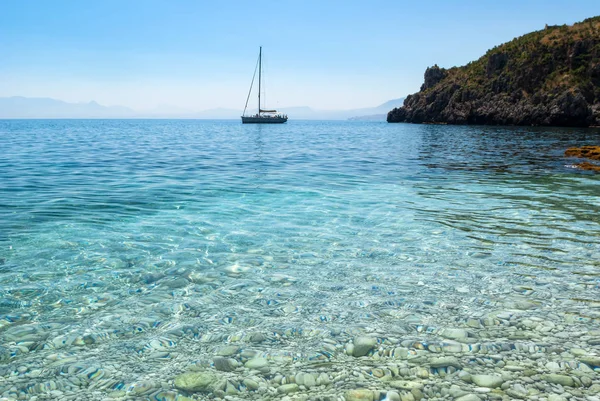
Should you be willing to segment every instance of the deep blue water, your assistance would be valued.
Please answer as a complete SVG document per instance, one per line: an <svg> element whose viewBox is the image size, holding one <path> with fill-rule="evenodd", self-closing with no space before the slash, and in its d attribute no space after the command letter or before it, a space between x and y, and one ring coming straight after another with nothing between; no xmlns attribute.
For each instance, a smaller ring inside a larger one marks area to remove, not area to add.
<svg viewBox="0 0 600 401"><path fill-rule="evenodd" d="M259 331L276 339L255 346L261 353L304 360L319 351L317 338L334 334L343 340L367 329L399 337L417 326L444 327L522 302L512 289L526 285L531 302L544 307L530 313L544 317L549 309L561 318L576 311L580 324L599 324L593 304L573 305L573 299L599 299L600 175L572 169L573 160L562 156L567 147L600 143L600 130L496 127L465 127L354 122L290 122L281 126L242 125L239 121L137 120L0 120L0 346L6 351L7 374L20 365L44 367L48 357L58 352L65 362L104 369L113 389L129 387L168 365L172 376L193 361L210 361L212 349ZM39 378L25 377L16 386L65 378L47 369ZM199 338L208 344L193 356L179 351ZM154 348L152 341L169 337L175 345ZM313 334L288 342L285 331ZM69 383L58 385L64 392L75 391Z"/></svg>

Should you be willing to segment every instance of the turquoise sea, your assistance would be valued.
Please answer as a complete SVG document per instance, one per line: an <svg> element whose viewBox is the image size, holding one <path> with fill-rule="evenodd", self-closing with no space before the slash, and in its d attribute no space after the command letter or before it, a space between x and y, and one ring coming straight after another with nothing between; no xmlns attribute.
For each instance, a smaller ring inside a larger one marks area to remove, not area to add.
<svg viewBox="0 0 600 401"><path fill-rule="evenodd" d="M139 400L234 399L346 400L479 399L545 398L549 394L576 400L591 400L600 383L600 175L576 170L563 154L567 147L600 143L600 130L498 127L466 127L355 122L291 122L278 126L242 125L239 121L137 120L0 120L0 399ZM500 380L490 384L478 376Z"/></svg>

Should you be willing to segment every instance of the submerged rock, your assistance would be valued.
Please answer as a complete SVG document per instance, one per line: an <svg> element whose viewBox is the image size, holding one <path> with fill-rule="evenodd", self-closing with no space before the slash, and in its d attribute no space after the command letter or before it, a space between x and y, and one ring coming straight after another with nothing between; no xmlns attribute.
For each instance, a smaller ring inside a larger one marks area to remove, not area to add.
<svg viewBox="0 0 600 401"><path fill-rule="evenodd" d="M443 337L456 340L465 338L469 337L469 333L465 330L464 329L450 328L446 328L439 333Z"/></svg>
<svg viewBox="0 0 600 401"><path fill-rule="evenodd" d="M297 384L293 383L289 384L286 384L279 387L278 387L277 391L282 394L288 394L297 392L299 390L299 386Z"/></svg>
<svg viewBox="0 0 600 401"><path fill-rule="evenodd" d="M563 385L561 386L574 387L575 385L574 379L569 376L557 374L548 374L542 376L542 379L550 383Z"/></svg>
<svg viewBox="0 0 600 401"><path fill-rule="evenodd" d="M570 157L581 157L590 159L595 160L600 160L600 146L583 146L578 148L576 147L568 148L565 152L565 156Z"/></svg>
<svg viewBox="0 0 600 401"><path fill-rule="evenodd" d="M435 358L431 360L430 365L431 367L436 368L452 366L458 369L462 368L462 364L460 363L456 357L442 357L438 358Z"/></svg>
<svg viewBox="0 0 600 401"><path fill-rule="evenodd" d="M258 383L251 379L247 378L243 380L243 384L246 386L249 391L256 391L259 387Z"/></svg>
<svg viewBox="0 0 600 401"><path fill-rule="evenodd" d="M214 365L216 370L228 372L235 370L239 365L239 362L236 360L231 358L221 357L215 357L214 360Z"/></svg>
<svg viewBox="0 0 600 401"><path fill-rule="evenodd" d="M574 147L572 148L568 148L565 152L565 157L572 157L585 158L593 160L600 160L600 146L583 146L578 148ZM586 161L573 165L578 168L578 169L592 171L600 172L600 165L592 163Z"/></svg>
<svg viewBox="0 0 600 401"><path fill-rule="evenodd" d="M267 359L263 358L254 358L249 360L245 363L245 367L249 369L253 369L260 370L265 368L269 365Z"/></svg>
<svg viewBox="0 0 600 401"><path fill-rule="evenodd" d="M586 357L582 357L581 356L580 361L593 368L595 368L600 367L600 357L596 356L588 356Z"/></svg>
<svg viewBox="0 0 600 401"><path fill-rule="evenodd" d="M347 391L344 395L345 400L348 401L372 401L373 399L373 393L371 390L363 389L357 389L355 390L351 390Z"/></svg>
<svg viewBox="0 0 600 401"><path fill-rule="evenodd" d="M180 375L175 378L175 387L179 389L191 392L203 392L210 391L211 385L217 381L217 376L209 372L198 372L190 371L192 372L187 372Z"/></svg>
<svg viewBox="0 0 600 401"><path fill-rule="evenodd" d="M492 388L500 387L504 381L501 376L487 375L472 375L471 380L477 385L481 387Z"/></svg>
<svg viewBox="0 0 600 401"><path fill-rule="evenodd" d="M600 172L600 165L593 164L589 162L584 162L580 163L573 165L578 168L578 169L590 171Z"/></svg>
<svg viewBox="0 0 600 401"><path fill-rule="evenodd" d="M481 398L474 394L469 394L456 398L456 401L481 401Z"/></svg>
<svg viewBox="0 0 600 401"><path fill-rule="evenodd" d="M423 383L418 381L396 380L389 382L389 386L398 389L404 390L421 389L424 387Z"/></svg>
<svg viewBox="0 0 600 401"><path fill-rule="evenodd" d="M216 355L226 357L231 356L236 354L240 351L240 347L236 346L225 346L217 351Z"/></svg>
<svg viewBox="0 0 600 401"><path fill-rule="evenodd" d="M0 346L0 362L8 361L9 360L11 356L10 351L6 348L2 346Z"/></svg>
<svg viewBox="0 0 600 401"><path fill-rule="evenodd" d="M354 339L353 344L354 348L352 354L356 357L361 357L366 355L374 348L377 343L377 339L373 337L359 336Z"/></svg>

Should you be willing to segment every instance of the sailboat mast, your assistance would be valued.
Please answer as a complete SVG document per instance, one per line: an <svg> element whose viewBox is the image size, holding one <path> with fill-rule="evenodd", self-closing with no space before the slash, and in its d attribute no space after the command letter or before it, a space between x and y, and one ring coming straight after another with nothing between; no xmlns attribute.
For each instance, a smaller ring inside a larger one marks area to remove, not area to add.
<svg viewBox="0 0 600 401"><path fill-rule="evenodd" d="M258 112L260 116L261 108L261 104L260 100L261 92L261 79L262 59L262 46L260 46L259 55L259 77L258 100L258 105L259 110Z"/></svg>

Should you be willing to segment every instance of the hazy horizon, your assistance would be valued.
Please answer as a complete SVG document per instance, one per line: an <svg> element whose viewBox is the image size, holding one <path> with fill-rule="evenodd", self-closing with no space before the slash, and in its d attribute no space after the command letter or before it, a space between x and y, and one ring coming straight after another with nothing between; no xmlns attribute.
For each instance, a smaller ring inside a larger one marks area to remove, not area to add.
<svg viewBox="0 0 600 401"><path fill-rule="evenodd" d="M32 97L17 95L10 96L0 96L0 99L8 99L13 98L17 99L38 100L49 100L67 103L73 105L78 105L97 104L106 107L125 107L136 112L146 112L169 109L170 112L182 112L186 113L191 112L196 112L217 109L223 109L241 111L244 107L212 107L205 109L191 108L185 108L167 104L159 104L154 107L144 109L136 108L119 104L104 104L93 99L82 101L67 101L63 99L48 97ZM395 101L399 99L404 99L404 96L396 99L389 99L379 104L355 108L346 108L342 109L338 108L327 109L323 109L312 107L310 104L286 105L280 107L288 109L299 108L310 108L314 110L327 111L342 111L377 108L387 103ZM248 108L250 111L250 104Z"/></svg>
<svg viewBox="0 0 600 401"><path fill-rule="evenodd" d="M107 106L119 105L138 110L150 110L159 106L185 110L243 109L260 45L264 51L268 108L308 106L324 110L341 110L371 107L418 91L426 67L436 64L445 67L463 65L481 56L490 48L524 34L551 25L569 24L600 14L600 5L591 1L574 1L567 4L557 1L531 1L526 4L512 0L497 4L466 1L456 4L435 1L424 4L388 1L360 2L260 2L198 3L193 1L163 2L159 0L118 2L29 1L25 3L10 0L3 3L0 15L0 52L4 55L0 70L0 96L48 97L74 103L94 101ZM255 99L251 99L249 106L255 107Z"/></svg>
<svg viewBox="0 0 600 401"><path fill-rule="evenodd" d="M77 118L148 118L237 119L243 113L243 109L223 108L215 108L200 110L171 107L164 105L151 109L134 109L119 105L106 106L95 101L70 103L60 99L13 96L14 97L0 97L0 119ZM313 108L309 105L285 107L279 109L283 112L289 114L291 118L298 119L323 120L340 120L367 116L372 117L376 115L382 119L392 108L401 106L404 98L390 100L382 104L367 108L335 110L325 110ZM249 107L246 114L252 114L257 110Z"/></svg>

